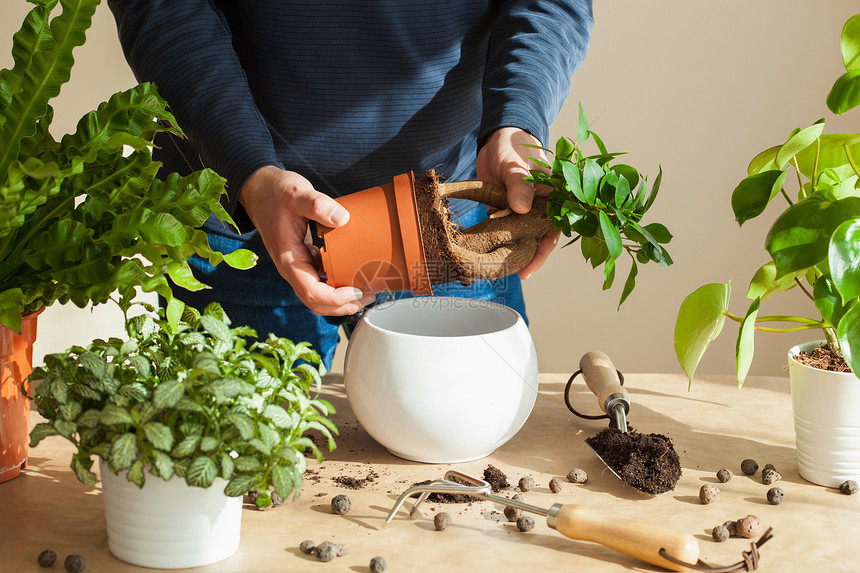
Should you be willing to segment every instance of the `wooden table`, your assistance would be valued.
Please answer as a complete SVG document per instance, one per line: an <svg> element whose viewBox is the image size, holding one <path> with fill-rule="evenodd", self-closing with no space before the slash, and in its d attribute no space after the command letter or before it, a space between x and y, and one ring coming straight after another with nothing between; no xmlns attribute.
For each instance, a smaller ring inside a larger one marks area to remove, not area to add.
<svg viewBox="0 0 860 573"><path fill-rule="evenodd" d="M525 502L544 507L560 502L583 504L602 514L667 525L693 534L699 541L703 561L723 566L738 561L751 542L738 537L719 544L711 539L711 527L753 513L774 530L774 538L761 548L760 572L857 571L857 533L860 529L860 495L847 496L834 489L812 485L799 477L796 467L788 378L750 378L739 392L732 377L700 377L689 393L682 375L626 374L626 383L632 402L629 423L640 431L666 434L673 439L684 473L674 492L649 497L625 485L604 468L581 439L597 433L606 423L578 419L566 410L562 393L568 375L542 374L536 407L524 427L512 440L486 459L455 465L425 465L394 458L362 430L351 413L339 375L327 376L324 394L339 410L334 420L341 431L338 446L321 465L313 461L299 499L265 512L245 507L240 549L233 557L201 569L214 572L313 571L368 571L371 557L384 556L390 573L406 571L651 571L656 569L596 544L570 540L550 528L539 515L534 530L524 534L505 519L501 507L486 501L469 504L424 504L421 519L410 520L405 509L384 529L379 529L398 495L416 482L442 477L449 468L480 476L490 463L503 471L513 485L523 476L532 475L538 487L525 494ZM108 550L100 486L83 486L68 468L72 446L54 436L30 451L30 464L20 477L0 485L0 572L42 571L35 559L44 548L55 550L61 562L68 553L81 553L88 558L88 572L120 572L143 570L115 559ZM760 475L744 476L739 469L744 457L775 465L784 477L779 484L787 498L778 507L767 503ZM326 564L299 552L299 543L305 539L345 543L350 552ZM576 384L571 400L584 411L596 411L596 401L581 382ZM348 494L353 508L345 517L332 514L329 501L337 494ZM722 494L714 504L701 505L697 493L703 484L718 484ZM587 484L572 484L563 479L574 466L588 471ZM443 510L452 516L450 528L436 532L431 518ZM357 490L345 489L334 478L373 479ZM736 477L720 485L714 474L726 466ZM555 495L547 488L551 477L562 477L563 489Z"/></svg>

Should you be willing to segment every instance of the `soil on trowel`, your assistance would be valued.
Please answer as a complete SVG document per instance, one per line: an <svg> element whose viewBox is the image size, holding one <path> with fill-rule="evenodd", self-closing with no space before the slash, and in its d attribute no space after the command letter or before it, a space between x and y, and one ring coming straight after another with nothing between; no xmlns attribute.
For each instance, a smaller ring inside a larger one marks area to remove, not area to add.
<svg viewBox="0 0 860 573"><path fill-rule="evenodd" d="M493 492L499 492L500 490L510 488L506 475L501 470L490 464L483 472L483 479L489 483ZM426 500L438 503L468 503L476 501L482 501L481 498L461 493L442 493L436 492L430 494ZM452 476L449 481L466 485L473 485L456 477ZM421 482L415 483L414 486L430 484L432 480L427 480ZM415 494L411 497L417 497L421 494Z"/></svg>
<svg viewBox="0 0 860 573"><path fill-rule="evenodd" d="M671 441L667 436L659 434L642 434L632 429L626 434L615 428L607 428L595 436L585 440L600 456L608 466L612 469L628 484L645 493L658 494L673 490L681 475L680 460Z"/></svg>

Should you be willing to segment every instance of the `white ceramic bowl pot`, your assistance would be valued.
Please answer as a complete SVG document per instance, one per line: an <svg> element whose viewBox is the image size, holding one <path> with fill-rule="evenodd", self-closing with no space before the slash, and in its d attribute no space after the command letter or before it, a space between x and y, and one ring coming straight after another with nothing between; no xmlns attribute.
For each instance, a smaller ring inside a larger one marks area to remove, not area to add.
<svg viewBox="0 0 860 573"><path fill-rule="evenodd" d="M821 342L812 342L793 347L788 353L799 475L812 483L836 488L846 480L860 480L860 380L854 374L825 371L798 363L794 358L802 350L810 353Z"/></svg>
<svg viewBox="0 0 860 573"><path fill-rule="evenodd" d="M227 497L223 491L228 482L218 477L209 488L192 487L176 476L167 481L148 474L144 486L140 488L128 481L124 471L115 476L100 459L100 469L105 507L109 549L118 559L138 566L163 569L177 569L203 566L228 558L238 550L241 526L242 497Z"/></svg>
<svg viewBox="0 0 860 573"><path fill-rule="evenodd" d="M455 297L416 297L382 304L369 310L359 322L350 339L346 355L344 380L349 403L363 428L392 454L405 459L428 463L453 463L478 459L488 455L515 435L529 416L537 396L538 366L534 344L523 318L514 310L495 303Z"/></svg>

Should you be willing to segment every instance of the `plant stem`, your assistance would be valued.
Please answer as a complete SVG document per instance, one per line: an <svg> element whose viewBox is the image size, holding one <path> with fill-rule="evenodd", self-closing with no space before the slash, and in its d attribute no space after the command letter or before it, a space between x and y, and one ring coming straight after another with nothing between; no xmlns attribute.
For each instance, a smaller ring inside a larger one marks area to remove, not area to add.
<svg viewBox="0 0 860 573"><path fill-rule="evenodd" d="M824 329L824 324L822 323L820 324L802 324L794 327L778 328L755 326L754 330L766 332L779 333L783 333L790 332L820 328Z"/></svg>
<svg viewBox="0 0 860 573"><path fill-rule="evenodd" d="M799 187L802 192L803 188L803 185L801 177L801 172L797 161L796 156L792 158L792 163L794 167L798 182ZM783 195L791 206L793 203L788 197L783 188L782 191Z"/></svg>
<svg viewBox="0 0 860 573"><path fill-rule="evenodd" d="M854 161L850 153L848 146L844 144L843 148L845 152L847 159L855 174L860 178L860 169Z"/></svg>
<svg viewBox="0 0 860 573"><path fill-rule="evenodd" d="M799 279L795 276L794 280L795 282L798 286L805 294L808 298L814 302L814 298L812 294L808 291Z"/></svg>

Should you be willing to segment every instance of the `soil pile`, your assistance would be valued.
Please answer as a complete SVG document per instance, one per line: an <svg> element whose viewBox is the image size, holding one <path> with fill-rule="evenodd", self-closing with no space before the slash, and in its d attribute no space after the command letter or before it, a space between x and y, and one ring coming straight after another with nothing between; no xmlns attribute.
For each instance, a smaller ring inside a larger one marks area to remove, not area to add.
<svg viewBox="0 0 860 573"><path fill-rule="evenodd" d="M659 434L643 434L631 429L627 435L615 428L607 428L595 436L585 440L600 456L609 467L615 471L626 483L643 492L653 494L664 493L673 490L681 475L680 460L671 441L667 436Z"/></svg>

